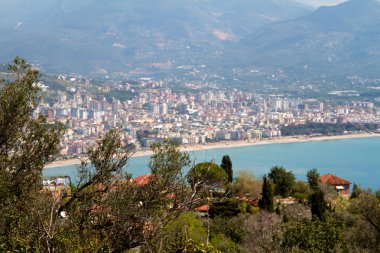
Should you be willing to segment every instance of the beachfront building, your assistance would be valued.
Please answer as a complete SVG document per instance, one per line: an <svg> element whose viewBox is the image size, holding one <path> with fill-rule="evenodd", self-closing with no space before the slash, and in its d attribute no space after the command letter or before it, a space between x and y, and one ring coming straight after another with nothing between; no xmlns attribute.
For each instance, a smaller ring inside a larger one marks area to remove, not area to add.
<svg viewBox="0 0 380 253"><path fill-rule="evenodd" d="M347 197L349 197L350 191L350 184L352 183L346 180L329 173L321 176L320 177L321 182L331 186L337 191L339 195L346 198Z"/></svg>

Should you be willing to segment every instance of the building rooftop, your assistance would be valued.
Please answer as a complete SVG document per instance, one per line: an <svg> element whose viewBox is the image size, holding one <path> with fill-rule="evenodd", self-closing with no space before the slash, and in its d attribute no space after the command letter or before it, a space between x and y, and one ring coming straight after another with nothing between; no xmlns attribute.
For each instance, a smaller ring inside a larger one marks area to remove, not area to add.
<svg viewBox="0 0 380 253"><path fill-rule="evenodd" d="M327 174L320 176L320 180L324 183L326 183L330 185L345 185L350 184L352 183L346 180L329 173L330 174Z"/></svg>
<svg viewBox="0 0 380 253"><path fill-rule="evenodd" d="M209 208L209 206L207 205L204 205L200 206L196 208L194 208L194 211L205 212L207 212Z"/></svg>
<svg viewBox="0 0 380 253"><path fill-rule="evenodd" d="M133 179L132 180L133 184L140 186L147 185L152 177L154 175L150 174L147 174L140 176Z"/></svg>

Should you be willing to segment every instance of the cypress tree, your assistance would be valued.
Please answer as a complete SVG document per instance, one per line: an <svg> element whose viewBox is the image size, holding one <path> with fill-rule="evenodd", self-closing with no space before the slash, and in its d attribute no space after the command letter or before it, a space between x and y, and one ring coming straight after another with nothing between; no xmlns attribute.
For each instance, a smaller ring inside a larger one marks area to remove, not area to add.
<svg viewBox="0 0 380 253"><path fill-rule="evenodd" d="M272 183L268 180L266 175L264 175L263 180L262 193L262 197L259 201L259 207L270 212L273 212L274 210L274 204L273 187Z"/></svg>
<svg viewBox="0 0 380 253"><path fill-rule="evenodd" d="M358 198L361 192L360 186L359 188L356 183L355 185L354 183L353 188L350 198L352 199L354 198Z"/></svg>
<svg viewBox="0 0 380 253"><path fill-rule="evenodd" d="M319 178L320 176L317 170L318 169L312 169L307 172L307 177L309 186L311 190L315 191L319 189L319 183L320 179Z"/></svg>
<svg viewBox="0 0 380 253"><path fill-rule="evenodd" d="M326 202L324 198L324 194L322 190L318 189L310 196L310 200L311 210L313 218L316 217L320 219L321 220L322 219L324 214L328 209L327 203Z"/></svg>
<svg viewBox="0 0 380 253"><path fill-rule="evenodd" d="M226 173L228 177L228 181L230 184L233 180L233 176L232 163L229 156L228 155L224 155L222 159L222 161L221 166Z"/></svg>

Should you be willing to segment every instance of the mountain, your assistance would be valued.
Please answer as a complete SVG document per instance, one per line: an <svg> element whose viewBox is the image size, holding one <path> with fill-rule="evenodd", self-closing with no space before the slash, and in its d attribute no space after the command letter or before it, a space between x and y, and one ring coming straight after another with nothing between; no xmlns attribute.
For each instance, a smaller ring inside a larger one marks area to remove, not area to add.
<svg viewBox="0 0 380 253"><path fill-rule="evenodd" d="M0 45L2 49L0 53L1 62L8 62L17 54L39 65L48 72L75 72L83 74L102 74L120 71L128 73L135 72L157 72L169 70L178 65L216 63L224 53L225 49L267 24L298 17L310 13L312 9L288 0L230 0L226 1L214 0L136 0L83 0L79 1L69 0L19 0L3 1L0 11L2 18L0 22Z"/></svg>
<svg viewBox="0 0 380 253"><path fill-rule="evenodd" d="M43 71L50 73L75 73L94 76L104 75L153 76L184 75L193 70L180 71L177 67L185 65L203 66L202 74L245 81L258 80L275 80L280 79L286 82L301 80L333 79L346 80L347 76L360 76L378 79L380 66L380 2L376 0L351 0L335 6L323 7L314 10L289 0L148 0L80 0L18 0L10 1L0 0L2 2L0 28L0 63L9 62L15 55L19 55L40 66Z"/></svg>
<svg viewBox="0 0 380 253"><path fill-rule="evenodd" d="M272 72L279 69L289 76L317 78L324 77L343 77L357 75L371 77L380 77L380 2L375 0L352 0L336 6L328 7L321 7L313 13L296 19L269 24L251 35L241 40L229 54L235 56L229 61L237 61L248 68L252 66L258 66Z"/></svg>

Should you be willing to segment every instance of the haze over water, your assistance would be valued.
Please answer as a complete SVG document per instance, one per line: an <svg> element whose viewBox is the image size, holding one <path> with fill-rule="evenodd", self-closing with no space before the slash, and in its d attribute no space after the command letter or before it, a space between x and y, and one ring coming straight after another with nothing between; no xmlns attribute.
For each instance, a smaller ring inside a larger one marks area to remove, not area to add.
<svg viewBox="0 0 380 253"><path fill-rule="evenodd" d="M213 149L209 150L189 152L196 163L200 162L213 160L219 164L223 155L228 154L232 160L235 176L239 170L247 170L252 171L255 176L260 177L267 173L273 165L280 165L289 170L292 170L298 179L306 180L306 174L309 169L317 168L321 175L327 173L332 173L343 178L360 185L365 188L369 187L373 189L380 189L380 137L363 138L294 143L261 145L233 148ZM149 172L148 163L149 157L138 157L130 159L127 169L135 177ZM58 167L44 170L44 176L69 175L75 179L77 165Z"/></svg>

